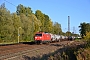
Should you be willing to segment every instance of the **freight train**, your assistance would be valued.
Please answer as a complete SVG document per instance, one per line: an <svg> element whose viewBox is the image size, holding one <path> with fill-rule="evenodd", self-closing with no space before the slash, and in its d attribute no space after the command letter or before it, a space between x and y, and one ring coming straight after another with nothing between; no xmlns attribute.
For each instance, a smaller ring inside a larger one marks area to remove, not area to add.
<svg viewBox="0 0 90 60"><path fill-rule="evenodd" d="M73 37L69 37L60 35L53 34L45 32L38 32L34 35L34 39L35 43L39 44L42 43L40 44L45 43L56 42L60 42L62 40L74 40L74 38Z"/></svg>
<svg viewBox="0 0 90 60"><path fill-rule="evenodd" d="M53 34L45 32L38 32L34 35L34 39L35 43L39 44L42 43L40 44L44 43L57 42L63 41L66 40L74 40L76 38L73 36L66 37L68 36L66 36Z"/></svg>

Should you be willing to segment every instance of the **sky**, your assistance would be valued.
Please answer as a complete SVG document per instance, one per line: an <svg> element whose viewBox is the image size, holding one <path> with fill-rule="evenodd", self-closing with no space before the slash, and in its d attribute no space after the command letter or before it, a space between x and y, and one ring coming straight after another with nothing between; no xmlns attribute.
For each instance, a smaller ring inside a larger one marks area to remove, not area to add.
<svg viewBox="0 0 90 60"><path fill-rule="evenodd" d="M12 13L16 12L16 7L20 4L21 4L27 7L31 7L31 8L35 14L36 9L37 10L43 11L41 12L49 16L53 23L54 22L59 22L57 23L61 24L62 31L64 32L68 31L68 16L70 16L70 32L75 32L73 33L79 34L79 29L81 29L77 27L81 25L79 24L84 22L89 23L90 23L90 0L0 0L0 5L5 2L5 6L9 11L10 9L11 14Z"/></svg>

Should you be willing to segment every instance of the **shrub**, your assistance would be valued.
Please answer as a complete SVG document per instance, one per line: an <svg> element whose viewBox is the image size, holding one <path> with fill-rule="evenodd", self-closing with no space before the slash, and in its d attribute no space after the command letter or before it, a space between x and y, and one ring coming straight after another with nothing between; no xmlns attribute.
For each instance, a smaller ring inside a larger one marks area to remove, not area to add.
<svg viewBox="0 0 90 60"><path fill-rule="evenodd" d="M90 41L90 32L86 32L86 36L84 36L84 38L86 41Z"/></svg>

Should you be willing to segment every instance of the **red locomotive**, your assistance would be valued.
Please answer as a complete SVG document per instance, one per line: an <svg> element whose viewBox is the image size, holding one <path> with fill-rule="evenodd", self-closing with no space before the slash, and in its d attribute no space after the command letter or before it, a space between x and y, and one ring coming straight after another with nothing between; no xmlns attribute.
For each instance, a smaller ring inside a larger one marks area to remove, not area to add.
<svg viewBox="0 0 90 60"><path fill-rule="evenodd" d="M37 32L34 37L35 43L39 43L40 45L40 43L51 42L51 35L49 33L41 32Z"/></svg>

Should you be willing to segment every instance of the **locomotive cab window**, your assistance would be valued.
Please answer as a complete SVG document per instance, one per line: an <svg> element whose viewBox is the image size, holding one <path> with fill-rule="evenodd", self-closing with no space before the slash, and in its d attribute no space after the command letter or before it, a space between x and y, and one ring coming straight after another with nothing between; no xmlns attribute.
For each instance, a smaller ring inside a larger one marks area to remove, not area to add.
<svg viewBox="0 0 90 60"><path fill-rule="evenodd" d="M35 34L35 36L42 36L42 34Z"/></svg>

